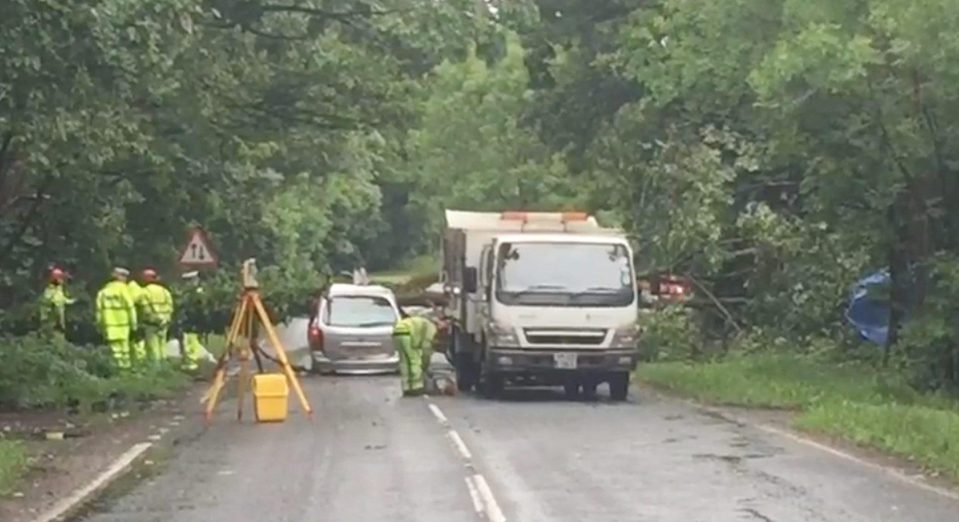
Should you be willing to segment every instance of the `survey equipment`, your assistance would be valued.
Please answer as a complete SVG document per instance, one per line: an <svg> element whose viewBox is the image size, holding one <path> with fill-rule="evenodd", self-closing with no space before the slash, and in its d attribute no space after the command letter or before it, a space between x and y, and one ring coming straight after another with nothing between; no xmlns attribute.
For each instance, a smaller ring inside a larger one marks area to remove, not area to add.
<svg viewBox="0 0 959 522"><path fill-rule="evenodd" d="M259 284L256 278L257 271L255 258L244 261L241 273L242 292L233 313L226 340L226 349L219 357L214 371L212 385L204 396L206 421L211 421L219 398L230 376L227 371L232 361L238 363L239 369L237 376L237 420L242 420L244 403L252 381L250 362L251 358L257 358L257 371L263 375L264 371L261 361L265 358L275 361L296 395L304 413L312 419L312 409L306 397L279 338L260 297ZM259 331L263 331L276 352L275 358L265 354L257 341Z"/></svg>

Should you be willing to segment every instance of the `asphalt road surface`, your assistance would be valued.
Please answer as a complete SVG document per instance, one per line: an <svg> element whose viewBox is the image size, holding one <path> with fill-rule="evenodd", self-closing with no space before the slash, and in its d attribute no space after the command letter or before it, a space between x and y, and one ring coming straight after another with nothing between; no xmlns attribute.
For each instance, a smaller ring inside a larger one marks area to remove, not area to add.
<svg viewBox="0 0 959 522"><path fill-rule="evenodd" d="M520 390L495 403L474 397L401 398L397 377L310 377L303 380L317 415L312 423L299 415L297 403L291 395L289 420L277 425L236 424L231 402L221 404L220 417L209 430L178 446L157 474L87 517L92 522L139 521L241 521L417 522L500 521L545 522L617 521L708 522L745 521L770 522L954 522L959 519L959 503L945 495L910 484L876 468L842 458L791 439L703 414L682 402L646 394L623 404L565 401L558 390Z"/></svg>

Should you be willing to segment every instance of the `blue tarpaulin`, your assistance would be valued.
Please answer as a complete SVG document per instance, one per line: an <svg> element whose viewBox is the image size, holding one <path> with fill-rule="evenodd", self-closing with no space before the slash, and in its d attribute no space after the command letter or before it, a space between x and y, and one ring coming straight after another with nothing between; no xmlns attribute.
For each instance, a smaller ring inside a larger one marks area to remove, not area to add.
<svg viewBox="0 0 959 522"><path fill-rule="evenodd" d="M870 289L876 290L889 284L890 278L888 270L881 270L859 281L855 286L845 315L847 319L859 332L862 337L871 342L882 346L886 345L888 337L888 328L890 307L885 292L871 291Z"/></svg>

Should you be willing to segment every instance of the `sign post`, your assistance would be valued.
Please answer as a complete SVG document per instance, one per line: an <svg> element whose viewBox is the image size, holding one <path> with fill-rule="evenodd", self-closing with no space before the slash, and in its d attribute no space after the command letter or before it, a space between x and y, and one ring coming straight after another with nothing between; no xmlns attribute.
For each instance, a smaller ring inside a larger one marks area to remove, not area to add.
<svg viewBox="0 0 959 522"><path fill-rule="evenodd" d="M218 261L217 257L205 232L199 227L192 227L189 232L189 238L185 246L181 250L179 258L179 264L185 269L190 269L211 268L216 267Z"/></svg>

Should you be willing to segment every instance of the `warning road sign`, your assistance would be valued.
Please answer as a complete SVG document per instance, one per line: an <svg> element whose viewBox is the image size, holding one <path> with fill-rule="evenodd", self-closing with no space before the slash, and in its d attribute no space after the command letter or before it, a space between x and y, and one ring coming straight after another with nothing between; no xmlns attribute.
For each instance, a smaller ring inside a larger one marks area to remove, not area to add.
<svg viewBox="0 0 959 522"><path fill-rule="evenodd" d="M216 256L204 231L199 228L194 228L190 230L189 240L181 252L179 262L183 266L189 268L199 268L216 266L217 262Z"/></svg>

